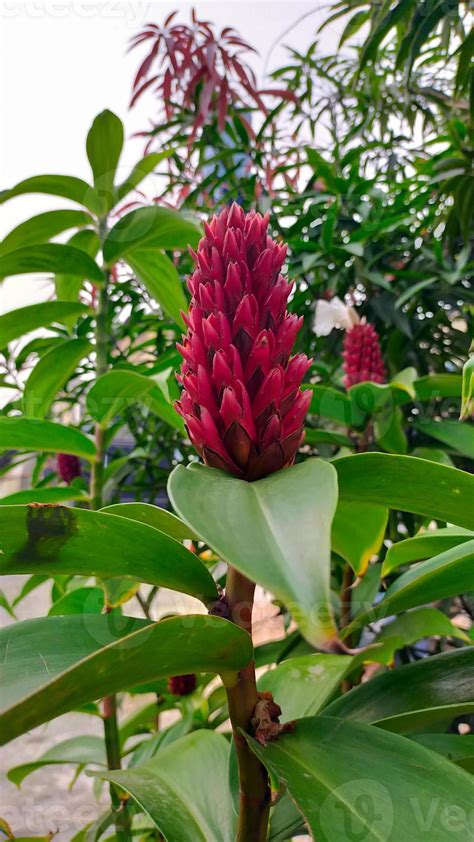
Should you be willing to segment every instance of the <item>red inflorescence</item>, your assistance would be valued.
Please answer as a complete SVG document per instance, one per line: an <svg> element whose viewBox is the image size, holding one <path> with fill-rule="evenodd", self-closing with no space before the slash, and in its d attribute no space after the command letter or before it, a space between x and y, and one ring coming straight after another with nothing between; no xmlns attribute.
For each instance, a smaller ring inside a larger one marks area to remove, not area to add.
<svg viewBox="0 0 474 842"><path fill-rule="evenodd" d="M175 696L184 696L192 694L196 688L196 674L185 674L183 675L173 676L168 679L168 691Z"/></svg>
<svg viewBox="0 0 474 842"><path fill-rule="evenodd" d="M386 378L386 371L381 351L378 334L374 327L370 323L360 322L346 332L344 339L344 369L345 373L344 382L346 388L365 381L371 381L377 383L384 383Z"/></svg>
<svg viewBox="0 0 474 842"><path fill-rule="evenodd" d="M70 454L58 453L57 458L57 472L61 479L68 484L76 478L81 476L82 473L80 461L78 457Z"/></svg>
<svg viewBox="0 0 474 842"><path fill-rule="evenodd" d="M259 479L293 463L303 436L304 420L312 394L299 388L311 361L304 354L290 355L303 319L287 312L287 303L292 286L280 272L286 256L286 246L276 242L267 234L268 218L253 211L247 214L235 203L213 218L205 228L205 236L200 242L197 255L192 253L197 265L187 284L192 296L188 315L184 318L189 329L181 344L177 346L184 359L179 379L184 388L177 408L184 418L191 441L207 465L219 468L250 481Z"/></svg>

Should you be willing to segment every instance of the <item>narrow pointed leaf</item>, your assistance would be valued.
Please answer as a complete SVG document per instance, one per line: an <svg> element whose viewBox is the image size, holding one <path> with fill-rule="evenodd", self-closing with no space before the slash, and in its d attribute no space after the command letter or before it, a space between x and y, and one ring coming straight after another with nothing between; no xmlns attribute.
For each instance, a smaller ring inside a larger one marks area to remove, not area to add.
<svg viewBox="0 0 474 842"><path fill-rule="evenodd" d="M470 459L474 459L474 425L456 420L444 420L438 421L434 420L422 419L414 425L417 430L425 435L435 439L439 441Z"/></svg>
<svg viewBox="0 0 474 842"><path fill-rule="evenodd" d="M358 577L366 574L371 557L379 552L383 542L388 518L388 510L381 506L353 501L349 503L343 500L339 500L332 526L332 549L350 564Z"/></svg>
<svg viewBox="0 0 474 842"><path fill-rule="evenodd" d="M250 484L219 471L199 465L188 467L178 466L170 476L168 489L174 508L185 522L224 559L250 578L268 589L288 605L306 638L315 646L327 643L337 635L330 600L330 532L337 501L336 475L331 465L318 459L312 459Z"/></svg>
<svg viewBox="0 0 474 842"><path fill-rule="evenodd" d="M470 540L474 540L474 532L457 527L447 527L421 533L412 538L407 539L394 544L388 549L382 568L382 576L387 576L394 570L403 565L433 557Z"/></svg>
<svg viewBox="0 0 474 842"><path fill-rule="evenodd" d="M94 213L100 213L101 209L100 199L93 187L81 179L72 176L54 175L47 174L31 177L19 183L14 187L0 193L0 204L16 196L20 195L36 193L61 196L87 207Z"/></svg>
<svg viewBox="0 0 474 842"><path fill-rule="evenodd" d="M127 254L127 261L137 277L141 282L152 299L156 301L168 316L172 318L180 327L184 328L184 323L181 314L181 310L187 310L187 302L182 282L174 265L168 256L158 248L138 248Z"/></svg>
<svg viewBox="0 0 474 842"><path fill-rule="evenodd" d="M229 744L221 734L206 730L200 730L183 737L178 742L162 748L155 759L129 770L93 773L101 778L112 782L130 794L151 819L155 826L165 838L178 840L182 842L228 842L235 837L236 820L227 782Z"/></svg>
<svg viewBox="0 0 474 842"><path fill-rule="evenodd" d="M340 499L344 501L366 502L423 515L449 522L470 529L474 529L474 509L472 502L474 495L474 476L458 469L410 456L375 453L364 453L337 459L333 462L338 474Z"/></svg>
<svg viewBox="0 0 474 842"><path fill-rule="evenodd" d="M415 381L414 385L417 396L421 401L431 401L443 397L461 397L462 385L462 375L446 374L441 373L424 376Z"/></svg>
<svg viewBox="0 0 474 842"><path fill-rule="evenodd" d="M87 406L90 413L93 418L103 424L107 424L117 415L122 413L136 402L140 402L172 427L184 432L183 420L171 404L165 397L161 388L154 379L134 371L126 370L113 370L106 373L95 382L87 396Z"/></svg>
<svg viewBox="0 0 474 842"><path fill-rule="evenodd" d="M20 765L12 768L8 771L7 776L10 781L19 787L25 778L33 772L46 766L64 764L76 764L82 766L91 764L106 765L105 744L102 738L89 735L82 735L78 737L73 737L55 745L34 762Z"/></svg>
<svg viewBox="0 0 474 842"><path fill-rule="evenodd" d="M474 666L474 647L467 647L445 654L438 655L382 674L359 686L330 704L325 710L325 714L373 724L384 729L404 733L420 731L437 722L449 724L457 715L474 712L474 688L472 678Z"/></svg>
<svg viewBox="0 0 474 842"><path fill-rule="evenodd" d="M412 739L424 747L441 754L467 771L474 774L474 735L446 734L417 734L412 736Z"/></svg>
<svg viewBox="0 0 474 842"><path fill-rule="evenodd" d="M123 146L124 130L122 122L115 114L108 110L103 110L94 120L87 136L86 146L87 154L92 170L96 190L108 211L115 205L114 187L114 178Z"/></svg>
<svg viewBox="0 0 474 842"><path fill-rule="evenodd" d="M221 618L198 615L181 616L154 623L113 615L91 615L56 617L27 621L0 630L0 744L4 744L42 723L98 698L171 675L198 672L232 673L247 665L252 655L251 639L243 630Z"/></svg>
<svg viewBox="0 0 474 842"><path fill-rule="evenodd" d="M184 249L189 245L196 246L201 234L200 229L194 220L186 218L184 214L164 207L152 206L133 210L121 218L110 231L104 243L104 257L108 264L112 264L136 248L142 247L168 249Z"/></svg>
<svg viewBox="0 0 474 842"><path fill-rule="evenodd" d="M91 281L102 282L104 278L104 274L95 261L83 251L72 246L54 243L49 243L22 247L0 256L0 279L11 276L34 273L60 273L78 276Z"/></svg>
<svg viewBox="0 0 474 842"><path fill-rule="evenodd" d="M0 244L0 250L1 254L23 247L46 242L58 234L69 229L92 224L94 219L85 211L77 210L57 210L43 213L32 217L19 225L8 234Z"/></svg>
<svg viewBox="0 0 474 842"><path fill-rule="evenodd" d="M193 595L206 602L217 599L217 591L211 575L196 555L167 535L145 524L111 514L61 506L2 506L0 510L0 574L38 573L51 575L60 574L96 576L102 579L125 576Z"/></svg>
<svg viewBox="0 0 474 842"><path fill-rule="evenodd" d="M159 153L151 153L145 156L131 171L123 183L117 187L117 198L120 200L133 190L149 175L154 171L161 161L170 157L173 151L169 150L165 150Z"/></svg>
<svg viewBox="0 0 474 842"><path fill-rule="evenodd" d="M314 838L321 842L340 842L347 839L362 839L366 842L384 842L407 839L411 842L426 842L426 818L429 814L429 842L447 842L447 817L455 814L465 842L474 841L474 829L470 821L474 784L472 777L443 758L400 736L369 727L323 716L298 720L294 733L286 735L264 748L248 737L251 748L273 774L286 783L290 794L305 817Z"/></svg>
<svg viewBox="0 0 474 842"><path fill-rule="evenodd" d="M30 419L19 417L0 417L0 451L12 450L44 452L62 452L82 457L91 461L95 461L96 451L94 443L85 434L74 428L61 425L50 421Z"/></svg>
<svg viewBox="0 0 474 842"><path fill-rule="evenodd" d="M160 507L145 503L134 502L130 503L124 503L114 504L103 508L102 511L106 512L141 522L153 527L179 541L186 540L196 540L196 534L182 521L175 515Z"/></svg>
<svg viewBox="0 0 474 842"><path fill-rule="evenodd" d="M74 373L80 361L89 355L93 347L87 339L76 338L67 341L47 352L39 361L31 373L25 386L23 398L24 413L27 417L41 419L45 418L58 392L67 382Z"/></svg>
<svg viewBox="0 0 474 842"><path fill-rule="evenodd" d="M79 487L74 486L66 487L47 487L28 489L22 490L0 498L0 506L36 503L43 504L61 503L69 501L84 501L88 499L87 492Z"/></svg>
<svg viewBox="0 0 474 842"><path fill-rule="evenodd" d="M63 324L72 317L76 317L87 314L88 309L84 304L77 302L54 301L31 305L8 312L0 317L0 347L5 347L9 342L22 336L27 333L42 327L47 327L54 323Z"/></svg>

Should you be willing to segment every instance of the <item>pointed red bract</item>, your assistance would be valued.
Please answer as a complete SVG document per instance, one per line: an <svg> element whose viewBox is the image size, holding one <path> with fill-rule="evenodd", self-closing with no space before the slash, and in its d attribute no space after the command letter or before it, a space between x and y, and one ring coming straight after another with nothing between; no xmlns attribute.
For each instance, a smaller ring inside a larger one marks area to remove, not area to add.
<svg viewBox="0 0 474 842"><path fill-rule="evenodd" d="M368 322L360 322L346 332L344 339L344 384L346 388L368 380L377 383L384 383L386 379L386 370L382 355L378 334L374 327Z"/></svg>
<svg viewBox="0 0 474 842"><path fill-rule="evenodd" d="M303 319L287 312L287 303L292 286L280 272L286 256L286 246L275 242L267 233L268 219L253 211L247 214L235 203L205 225L205 234L195 255L196 269L187 282L192 298L186 321L189 330L178 348L184 360L179 379L183 386L183 392L177 408L184 418L192 443L207 465L225 470L247 480L256 480L293 463L303 435L303 426L312 393L300 391L301 382L311 362L304 354L289 357Z"/></svg>

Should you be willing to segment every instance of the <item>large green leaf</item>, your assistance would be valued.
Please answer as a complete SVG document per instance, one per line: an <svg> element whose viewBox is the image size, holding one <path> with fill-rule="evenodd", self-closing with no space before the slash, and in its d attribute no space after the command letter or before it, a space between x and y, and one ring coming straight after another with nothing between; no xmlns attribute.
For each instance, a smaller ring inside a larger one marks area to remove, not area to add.
<svg viewBox="0 0 474 842"><path fill-rule="evenodd" d="M256 482L248 483L217 470L198 465L178 466L170 476L168 489L173 506L185 522L224 559L245 575L271 591L288 605L306 638L315 646L327 644L337 633L332 613L330 591L330 532L337 501L336 473L330 464L319 459L310 459L305 462Z"/></svg>
<svg viewBox="0 0 474 842"><path fill-rule="evenodd" d="M9 626L0 631L0 745L5 743L42 723L98 698L171 675L204 672L233 673L247 665L252 655L251 639L243 630L221 618L198 615L179 616L154 624L114 614L104 615L89 614L31 620Z"/></svg>
<svg viewBox="0 0 474 842"><path fill-rule="evenodd" d="M56 274L54 280L57 298L66 301L76 301L82 288L85 280L79 276L71 274ZM91 257L95 258L100 248L100 240L95 230L88 228L77 231L68 241L68 244L85 252Z"/></svg>
<svg viewBox="0 0 474 842"><path fill-rule="evenodd" d="M57 393L67 382L74 373L80 361L90 354L93 346L87 339L75 338L62 343L58 346L53 348L40 359L31 373L25 386L23 398L23 404L25 415L31 418L42 419L47 415Z"/></svg>
<svg viewBox="0 0 474 842"><path fill-rule="evenodd" d="M337 422L346 427L352 427L354 422L353 415L353 408L350 399L346 393L330 387L322 385L313 385L305 384L305 387L311 390L313 394L309 412L321 417L325 417ZM363 414L359 420L363 422Z"/></svg>
<svg viewBox="0 0 474 842"><path fill-rule="evenodd" d="M462 379L460 375L448 374L437 374L427 375L416 380L414 384L417 396L422 401L429 401L443 397L460 397L462 389Z"/></svg>
<svg viewBox="0 0 474 842"><path fill-rule="evenodd" d="M382 568L382 575L387 576L394 570L403 565L433 557L461 544L474 539L474 532L457 527L446 527L422 532L415 536L393 544L388 550Z"/></svg>
<svg viewBox="0 0 474 842"><path fill-rule="evenodd" d="M19 183L14 187L0 193L0 204L18 195L37 193L61 196L87 207L94 213L101 213L101 201L93 187L81 179L72 176L54 175L47 174L31 177Z"/></svg>
<svg viewBox="0 0 474 842"><path fill-rule="evenodd" d="M86 145L87 155L92 169L96 191L103 202L106 210L110 210L115 203L114 188L114 178L123 145L124 131L122 122L115 114L108 110L103 110L94 120L87 136Z"/></svg>
<svg viewBox="0 0 474 842"><path fill-rule="evenodd" d="M200 228L194 219L187 218L183 213L159 206L151 206L133 210L121 218L109 232L105 241L103 250L104 258L108 264L112 264L132 251L142 247L168 249L182 249L190 245L195 246L201 235Z"/></svg>
<svg viewBox="0 0 474 842"><path fill-rule="evenodd" d="M0 254L22 247L46 242L53 237L66 230L91 224L93 220L89 213L79 210L57 210L43 213L32 217L19 225L8 234L0 244Z"/></svg>
<svg viewBox="0 0 474 842"><path fill-rule="evenodd" d="M96 455L96 448L91 439L77 429L48 421L15 417L0 417L0 451L13 450L44 452L63 452L79 456L94 462Z"/></svg>
<svg viewBox="0 0 474 842"><path fill-rule="evenodd" d="M446 734L418 734L411 736L416 742L433 751L435 751L445 756L450 760L468 771L474 774L474 735Z"/></svg>
<svg viewBox="0 0 474 842"><path fill-rule="evenodd" d="M154 171L161 161L170 157L173 150L165 150L158 153L151 153L147 155L135 166L122 184L118 185L117 190L117 198L120 200L133 190L149 175Z"/></svg>
<svg viewBox="0 0 474 842"><path fill-rule="evenodd" d="M384 673L359 686L330 704L325 710L325 714L373 724L385 729L402 733L421 731L436 722L448 723L458 715L474 711L474 688L472 678L474 663L474 647L467 647L433 657Z"/></svg>
<svg viewBox="0 0 474 842"><path fill-rule="evenodd" d="M474 459L474 425L456 420L436 420L422 419L413 425L422 433L441 442L454 450L471 459Z"/></svg>
<svg viewBox="0 0 474 842"><path fill-rule="evenodd" d="M455 626L446 615L436 608L424 607L403 614L385 625L376 639L376 647L370 648L359 656L360 660L373 661L388 665L392 663L396 651L411 645L425 638L437 636L443 637L456 638L469 642L467 635Z"/></svg>
<svg viewBox="0 0 474 842"><path fill-rule="evenodd" d="M102 579L125 576L193 595L207 603L217 598L217 591L211 575L198 557L178 542L156 529L145 524L111 514L61 506L33 507L5 506L0 508L0 574L36 573L96 576Z"/></svg>
<svg viewBox="0 0 474 842"><path fill-rule="evenodd" d="M34 503L46 504L51 503L60 503L68 501L83 501L88 499L87 493L79 487L74 486L66 487L44 487L21 490L8 495L0 499L0 506L25 504Z"/></svg>
<svg viewBox="0 0 474 842"><path fill-rule="evenodd" d="M79 737L74 737L63 741L55 745L39 757L37 761L17 766L10 769L7 774L8 779L19 787L25 778L33 772L46 766L64 764L75 764L81 766L92 764L101 765L106 765L105 744L103 738L84 734Z"/></svg>
<svg viewBox="0 0 474 842"><path fill-rule="evenodd" d="M374 554L378 553L384 540L388 516L388 510L380 506L362 502L339 500L332 526L332 549L351 565L356 575L361 576L365 575L371 558Z"/></svg>
<svg viewBox="0 0 474 842"><path fill-rule="evenodd" d="M4 347L11 341L41 327L46 327L54 323L62 323L71 318L86 314L89 310L84 304L77 302L52 301L31 305L8 312L0 317L0 347Z"/></svg>
<svg viewBox="0 0 474 842"><path fill-rule="evenodd" d="M324 716L298 720L294 733L285 735L265 748L248 738L254 752L274 775L287 784L289 792L305 817L314 838L321 842L340 842L353 839L375 842L408 839L412 842L426 842L429 833L430 842L447 842L450 817L455 811L457 828L466 842L474 840L474 829L470 821L474 788L472 777L443 758L407 739L366 725L359 725Z"/></svg>
<svg viewBox="0 0 474 842"><path fill-rule="evenodd" d="M166 839L182 842L229 842L234 838L236 821L227 781L229 744L221 734L206 730L200 730L183 737L178 741L160 750L157 756L147 763L125 771L97 772L98 777L112 782L129 793L152 820L154 825Z"/></svg>
<svg viewBox="0 0 474 842"><path fill-rule="evenodd" d="M474 529L474 507L472 503L474 495L474 476L463 471L416 457L377 453L366 453L336 459L333 463L338 473L340 498L344 501L366 502L436 518L470 529Z"/></svg>
<svg viewBox="0 0 474 842"><path fill-rule="evenodd" d="M157 248L138 248L127 255L127 260L130 266L149 294L180 327L184 328L184 323L181 314L181 310L187 310L187 302L179 275L174 265L164 252Z"/></svg>
<svg viewBox="0 0 474 842"><path fill-rule="evenodd" d="M104 274L95 261L83 251L72 246L54 243L48 243L22 247L0 256L0 279L10 276L33 273L60 273L78 276L91 281L102 282L104 278Z"/></svg>
<svg viewBox="0 0 474 842"><path fill-rule="evenodd" d="M145 503L133 502L115 504L104 507L102 511L128 518L147 524L165 533L178 541L187 540L196 540L196 534L184 523L175 515L160 507Z"/></svg>
<svg viewBox="0 0 474 842"><path fill-rule="evenodd" d="M282 710L282 722L316 714L333 695L338 688L351 666L353 659L347 656L324 654L313 654L289 659L281 663L274 669L268 671L261 676L258 683L259 691L270 691Z"/></svg>
<svg viewBox="0 0 474 842"><path fill-rule="evenodd" d="M87 396L87 407L92 417L103 424L107 424L117 415L122 413L137 401L142 403L164 421L174 428L184 432L184 425L181 417L165 397L161 388L153 378L130 370L117 369L108 372L98 379L91 388Z"/></svg>

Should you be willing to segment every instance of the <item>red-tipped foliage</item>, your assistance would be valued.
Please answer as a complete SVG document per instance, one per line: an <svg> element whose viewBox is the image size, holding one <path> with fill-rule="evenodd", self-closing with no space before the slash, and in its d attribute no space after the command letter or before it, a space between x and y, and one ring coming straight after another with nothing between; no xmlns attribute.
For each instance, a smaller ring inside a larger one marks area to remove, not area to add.
<svg viewBox="0 0 474 842"><path fill-rule="evenodd" d="M381 351L378 334L372 324L361 322L346 332L344 340L344 384L346 388L365 381L371 381L377 383L384 383L386 378L386 371Z"/></svg>
<svg viewBox="0 0 474 842"><path fill-rule="evenodd" d="M76 456L63 453L59 453L57 456L57 472L61 479L68 484L76 478L81 476L82 473L80 459Z"/></svg>
<svg viewBox="0 0 474 842"><path fill-rule="evenodd" d="M280 273L286 254L286 246L277 243L267 234L268 218L253 212L246 214L235 204L230 208L226 208L207 225L195 259L197 267L187 282L192 298L186 321L189 329L179 349L184 359L180 379L184 390L176 408L183 415L192 442L206 463L251 481L259 479L293 463L302 438L304 420L311 398L310 392L300 392L300 384L311 362L304 354L289 357L303 319L287 312L287 302L292 286Z"/></svg>
<svg viewBox="0 0 474 842"><path fill-rule="evenodd" d="M185 674L183 675L173 676L168 679L168 691L175 696L184 696L192 694L196 687L196 674Z"/></svg>

